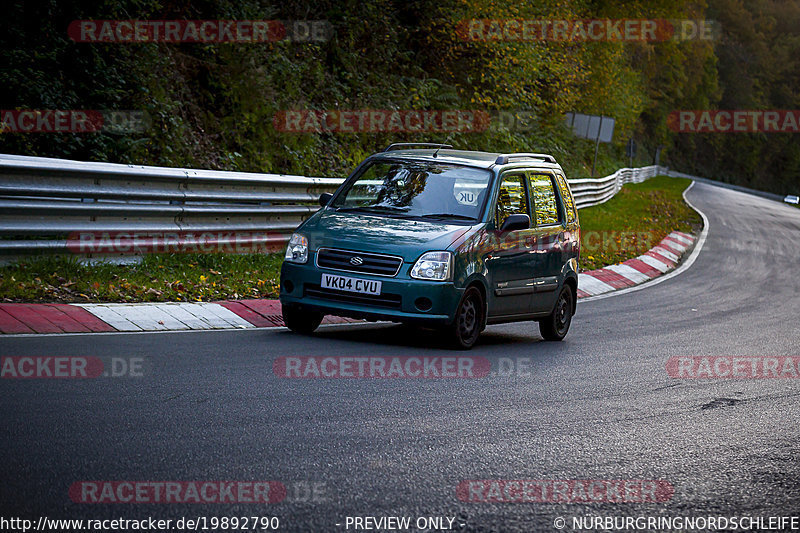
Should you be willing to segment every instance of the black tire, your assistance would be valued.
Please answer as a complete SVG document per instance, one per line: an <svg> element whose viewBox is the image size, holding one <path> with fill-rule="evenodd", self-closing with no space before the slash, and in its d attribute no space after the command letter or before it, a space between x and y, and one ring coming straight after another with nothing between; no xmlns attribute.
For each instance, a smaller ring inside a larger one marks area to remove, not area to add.
<svg viewBox="0 0 800 533"><path fill-rule="evenodd" d="M292 331L300 334L309 335L317 329L323 318L323 314L303 310L300 308L288 306L282 306L282 314L285 325Z"/></svg>
<svg viewBox="0 0 800 533"><path fill-rule="evenodd" d="M470 287L464 294L457 309L454 321L450 328L450 334L452 341L456 348L465 350L471 349L476 342L481 332L484 328L485 316L485 306L481 292L475 287Z"/></svg>
<svg viewBox="0 0 800 533"><path fill-rule="evenodd" d="M573 312L574 293L570 285L565 285L560 293L555 306L551 314L546 318L539 321L539 327L541 335L545 340L552 341L561 341L566 336L570 326Z"/></svg>

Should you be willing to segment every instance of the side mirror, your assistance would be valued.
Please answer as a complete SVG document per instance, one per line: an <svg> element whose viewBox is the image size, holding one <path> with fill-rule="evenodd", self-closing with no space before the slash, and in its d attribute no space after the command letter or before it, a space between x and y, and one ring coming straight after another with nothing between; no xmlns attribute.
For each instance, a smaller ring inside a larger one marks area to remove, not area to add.
<svg viewBox="0 0 800 533"><path fill-rule="evenodd" d="M500 231L505 232L520 230L530 228L530 217L526 214L512 214L505 219L501 226Z"/></svg>
<svg viewBox="0 0 800 533"><path fill-rule="evenodd" d="M319 205L323 208L327 206L333 196L333 194L329 193L325 192L327 193L322 193L319 198Z"/></svg>

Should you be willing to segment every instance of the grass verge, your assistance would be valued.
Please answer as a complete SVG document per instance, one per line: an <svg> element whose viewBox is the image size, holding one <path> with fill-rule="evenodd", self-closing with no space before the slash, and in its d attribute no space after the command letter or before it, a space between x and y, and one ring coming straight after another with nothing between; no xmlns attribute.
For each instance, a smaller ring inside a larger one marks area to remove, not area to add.
<svg viewBox="0 0 800 533"><path fill-rule="evenodd" d="M0 267L0 300L7 302L127 302L214 301L226 299L261 298L276 298L278 294L278 280L283 254L155 254L144 256L140 264L117 265L109 263L82 264L76 257L53 256L32 258L13 265Z"/></svg>
<svg viewBox="0 0 800 533"><path fill-rule="evenodd" d="M582 271L594 270L639 256L657 244L672 231L691 233L698 232L702 226L702 219L699 214L687 205L683 199L682 194L692 181L687 179L659 176L638 184L627 184L609 201L600 205L579 210L582 238L580 265Z"/></svg>
<svg viewBox="0 0 800 533"><path fill-rule="evenodd" d="M15 264L0 267L0 302L125 302L210 301L250 298L277 298L279 274L283 254L152 254L144 257L140 264L118 265L107 263L83 264L75 257L53 256L31 258ZM642 183L626 185L614 198L602 205L584 209L579 212L583 238L581 270L591 270L622 262L645 252L674 230L692 233L703 225L700 216L683 202L682 193L691 180L662 177L656 177Z"/></svg>

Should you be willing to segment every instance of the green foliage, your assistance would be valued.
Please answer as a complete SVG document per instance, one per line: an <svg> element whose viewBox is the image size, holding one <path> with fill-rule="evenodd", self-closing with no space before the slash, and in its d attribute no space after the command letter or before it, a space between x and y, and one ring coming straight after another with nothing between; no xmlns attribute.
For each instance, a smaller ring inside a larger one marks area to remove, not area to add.
<svg viewBox="0 0 800 533"><path fill-rule="evenodd" d="M74 257L62 256L41 256L0 267L0 292L3 296L3 301L115 302L160 301L213 301L244 298L276 298L278 294L278 283L282 254L155 254L144 256L139 264L116 264L101 262L85 263Z"/></svg>
<svg viewBox="0 0 800 533"><path fill-rule="evenodd" d="M321 0L296 0L273 5L260 0L208 0L178 5L155 0L9 0L0 41L6 65L0 73L0 109L125 109L146 111L153 123L145 133L45 134L1 134L2 152L92 160L323 176L344 176L365 156L395 141L450 141L458 147L494 151L548 151L557 156L571 176L589 176L594 149L593 142L575 138L562 126L564 112L574 111L615 117L615 142L600 148L597 173L608 173L626 163L623 147L631 136L639 142L636 164L651 164L657 146L666 147L662 160L682 169L783 193L797 192L800 146L790 134L680 135L667 129L667 114L680 109L798 108L800 10L795 3L758 0L669 1L665 0L608 2L565 0L504 4L491 0ZM333 38L317 43L201 44L89 44L70 41L65 28L75 19L312 19L329 21ZM468 41L458 32L459 24L471 19L717 19L724 33L719 41L614 42ZM273 121L278 111L309 110L397 109L451 109L519 113L535 117L532 128L508 129L494 121L488 130L475 133L289 133L276 130Z"/></svg>
<svg viewBox="0 0 800 533"><path fill-rule="evenodd" d="M800 107L800 52L800 7L797 3L768 0L709 0L708 18L715 19L721 28L721 36L714 47L716 61L714 72L719 78L719 90L710 100L713 108L728 110L796 110ZM686 171L757 189L784 194L797 194L800 190L800 145L797 141L797 133L690 133L676 135L670 160ZM704 109L703 105L684 107L682 109Z"/></svg>
<svg viewBox="0 0 800 533"><path fill-rule="evenodd" d="M450 140L459 147L501 151L548 150L555 152L569 169L587 175L593 149L563 130L561 116L568 110L603 113L617 117L617 147L603 147L607 157L616 158L647 102L645 77L635 69L632 48L623 43L467 42L455 31L459 22L473 18L546 18L575 19L609 14L585 1L552 0L535 5L499 6L490 0L323 2L297 1L273 7L256 0L240 2L207 0L181 9L153 0L90 3L79 0L14 0L9 7L8 28L0 37L0 45L11 64L0 75L3 108L130 109L147 111L153 126L143 134L5 134L2 151L79 159L315 175L344 175L365 156L394 141L444 140L446 133L367 133L303 134L279 132L272 126L276 112L294 109L450 109L525 112L536 116L535 128L523 132L495 126L482 133L453 133ZM78 19L134 19L324 19L333 26L333 38L324 43L202 44L92 44L72 42L65 33L69 22Z"/></svg>

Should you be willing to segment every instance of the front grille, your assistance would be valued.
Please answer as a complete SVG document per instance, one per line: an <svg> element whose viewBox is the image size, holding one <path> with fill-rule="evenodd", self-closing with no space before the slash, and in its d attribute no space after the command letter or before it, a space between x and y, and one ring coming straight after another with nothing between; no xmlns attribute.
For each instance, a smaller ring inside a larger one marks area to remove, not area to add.
<svg viewBox="0 0 800 533"><path fill-rule="evenodd" d="M304 291L306 296L348 303L379 306L384 308L401 309L402 305L402 299L401 295L395 294L388 294L374 295L344 292L331 289L323 288L319 285L306 283L304 286Z"/></svg>
<svg viewBox="0 0 800 533"><path fill-rule="evenodd" d="M398 273L404 260L399 257L386 255L324 248L317 250L316 261L318 267L327 268L344 271L391 277ZM351 260L356 261L355 265Z"/></svg>

